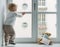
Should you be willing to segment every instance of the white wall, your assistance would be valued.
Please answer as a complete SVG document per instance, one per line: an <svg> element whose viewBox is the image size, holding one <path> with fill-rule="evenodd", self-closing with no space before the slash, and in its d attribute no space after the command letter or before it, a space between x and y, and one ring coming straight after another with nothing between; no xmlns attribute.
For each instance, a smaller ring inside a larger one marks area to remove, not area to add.
<svg viewBox="0 0 60 47"><path fill-rule="evenodd" d="M0 0L0 47L2 47L2 20L3 12L2 14L3 7L5 3L5 0Z"/></svg>

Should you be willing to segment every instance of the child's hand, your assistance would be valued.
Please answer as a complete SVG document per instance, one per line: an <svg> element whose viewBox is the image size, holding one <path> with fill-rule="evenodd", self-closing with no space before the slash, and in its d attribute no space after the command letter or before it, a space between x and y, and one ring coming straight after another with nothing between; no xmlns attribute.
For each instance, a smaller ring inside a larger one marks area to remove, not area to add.
<svg viewBox="0 0 60 47"><path fill-rule="evenodd" d="M25 15L25 12L23 12L22 15Z"/></svg>

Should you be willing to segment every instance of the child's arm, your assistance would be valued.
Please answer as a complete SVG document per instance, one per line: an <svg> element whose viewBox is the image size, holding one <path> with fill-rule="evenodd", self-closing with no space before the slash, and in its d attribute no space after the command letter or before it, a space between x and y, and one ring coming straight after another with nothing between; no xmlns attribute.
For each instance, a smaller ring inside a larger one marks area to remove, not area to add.
<svg viewBox="0 0 60 47"><path fill-rule="evenodd" d="M25 12L23 12L22 15L25 15Z"/></svg>
<svg viewBox="0 0 60 47"><path fill-rule="evenodd" d="M18 17L21 17L26 14L25 13L24 11L22 14L18 14L16 13L17 18Z"/></svg>

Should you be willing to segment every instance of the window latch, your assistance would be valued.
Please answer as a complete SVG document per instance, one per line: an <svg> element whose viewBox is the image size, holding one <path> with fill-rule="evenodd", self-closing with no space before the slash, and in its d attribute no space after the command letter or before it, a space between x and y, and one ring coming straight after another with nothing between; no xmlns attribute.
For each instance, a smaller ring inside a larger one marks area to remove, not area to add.
<svg viewBox="0 0 60 47"><path fill-rule="evenodd" d="M34 10L36 10L36 3L34 3Z"/></svg>

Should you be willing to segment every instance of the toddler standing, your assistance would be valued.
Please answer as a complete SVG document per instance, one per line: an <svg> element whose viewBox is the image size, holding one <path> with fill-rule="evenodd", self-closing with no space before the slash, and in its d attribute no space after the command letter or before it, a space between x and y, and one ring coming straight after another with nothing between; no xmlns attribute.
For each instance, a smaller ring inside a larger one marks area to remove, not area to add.
<svg viewBox="0 0 60 47"><path fill-rule="evenodd" d="M9 44L11 44L15 45L14 38L15 40L15 32L13 28L14 23L16 19L16 17L21 17L21 15L17 15L16 11L17 9L17 8L16 4L12 3L8 5L8 7L9 13L8 13L5 21L4 22L3 28L5 35L5 45L7 45L9 41ZM23 11L22 15L26 14L24 13Z"/></svg>

